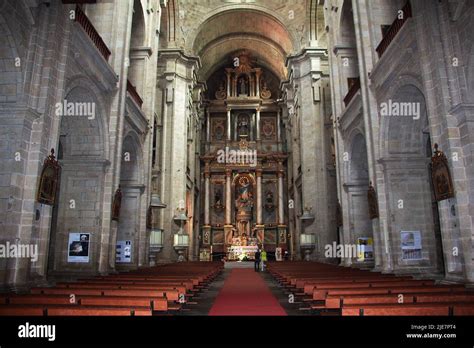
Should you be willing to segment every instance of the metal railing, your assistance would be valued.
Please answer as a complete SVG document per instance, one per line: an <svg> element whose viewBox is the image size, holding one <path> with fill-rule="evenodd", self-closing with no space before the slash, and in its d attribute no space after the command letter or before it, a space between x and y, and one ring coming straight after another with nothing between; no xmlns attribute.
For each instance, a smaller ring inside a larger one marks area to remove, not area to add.
<svg viewBox="0 0 474 348"><path fill-rule="evenodd" d="M409 0L402 10L402 16L398 16L391 26L387 31L384 37L378 47L376 48L379 58L383 55L397 35L404 25L408 19L412 17L412 10L410 1Z"/></svg>

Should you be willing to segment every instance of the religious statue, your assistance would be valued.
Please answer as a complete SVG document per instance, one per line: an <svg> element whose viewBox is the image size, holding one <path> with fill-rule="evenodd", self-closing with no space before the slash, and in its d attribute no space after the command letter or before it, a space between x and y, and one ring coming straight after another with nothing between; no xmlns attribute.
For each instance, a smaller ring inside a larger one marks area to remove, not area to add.
<svg viewBox="0 0 474 348"><path fill-rule="evenodd" d="M222 193L220 189L216 189L214 197L214 208L216 212L222 211L224 207L222 203Z"/></svg>
<svg viewBox="0 0 474 348"><path fill-rule="evenodd" d="M244 95L248 96L247 86L247 82L245 78L241 78L239 79L240 91L240 95Z"/></svg>
<svg viewBox="0 0 474 348"><path fill-rule="evenodd" d="M270 213L274 211L275 207L273 194L270 190L266 192L265 205L265 210Z"/></svg>
<svg viewBox="0 0 474 348"><path fill-rule="evenodd" d="M240 186L238 190L239 190L239 196L236 202L236 207L241 208L251 206L252 202L251 200L252 198L252 194L250 191L250 183L248 178L244 176L244 177L240 178L239 182Z"/></svg>
<svg viewBox="0 0 474 348"><path fill-rule="evenodd" d="M263 84L261 92L261 95L262 99L270 99L272 94L270 90L267 85L266 81L264 81Z"/></svg>
<svg viewBox="0 0 474 348"><path fill-rule="evenodd" d="M112 220L117 221L119 220L121 207L122 199L122 194L121 187L119 184L119 186L115 193L112 206Z"/></svg>
<svg viewBox="0 0 474 348"><path fill-rule="evenodd" d="M432 182L436 201L439 202L451 198L455 197L453 183L450 170L448 161L446 156L439 148L438 144L435 144L435 148L434 153L431 164L432 174Z"/></svg>
<svg viewBox="0 0 474 348"><path fill-rule="evenodd" d="M245 115L243 115L239 117L238 129L238 133L239 137L248 137L249 135L249 124L248 117Z"/></svg>
<svg viewBox="0 0 474 348"><path fill-rule="evenodd" d="M56 159L53 148L50 155L45 159L41 175L39 181L39 185L37 193L37 201L42 204L51 205L55 205L56 198L57 188L59 184L61 167Z"/></svg>
<svg viewBox="0 0 474 348"><path fill-rule="evenodd" d="M226 99L227 95L225 88L225 84L223 80L215 94L216 99L218 100L222 100Z"/></svg>

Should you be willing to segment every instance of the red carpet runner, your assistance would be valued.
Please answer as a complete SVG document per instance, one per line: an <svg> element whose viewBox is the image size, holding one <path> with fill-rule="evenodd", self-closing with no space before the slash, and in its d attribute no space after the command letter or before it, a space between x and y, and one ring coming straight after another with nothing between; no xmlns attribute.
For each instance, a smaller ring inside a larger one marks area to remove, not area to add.
<svg viewBox="0 0 474 348"><path fill-rule="evenodd" d="M261 276L252 269L233 269L226 280L209 313L212 316L284 316L287 314L273 295L265 283Z"/></svg>

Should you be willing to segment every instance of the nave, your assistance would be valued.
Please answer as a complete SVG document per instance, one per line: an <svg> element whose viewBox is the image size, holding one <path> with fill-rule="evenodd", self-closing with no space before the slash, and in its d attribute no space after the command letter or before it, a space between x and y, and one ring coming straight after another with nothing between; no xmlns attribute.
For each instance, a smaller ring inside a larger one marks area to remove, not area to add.
<svg viewBox="0 0 474 348"><path fill-rule="evenodd" d="M257 272L251 267L254 263L242 263L243 267L226 268L223 262L184 262L164 265L140 270L109 275L78 279L74 281L59 281L49 286L35 287L25 294L4 294L0 296L0 316L168 316L172 315L249 316L275 316L298 315L332 316L474 316L474 291L464 285L442 282L431 279L423 279L410 276L389 274L312 262L270 262L266 271Z"/></svg>

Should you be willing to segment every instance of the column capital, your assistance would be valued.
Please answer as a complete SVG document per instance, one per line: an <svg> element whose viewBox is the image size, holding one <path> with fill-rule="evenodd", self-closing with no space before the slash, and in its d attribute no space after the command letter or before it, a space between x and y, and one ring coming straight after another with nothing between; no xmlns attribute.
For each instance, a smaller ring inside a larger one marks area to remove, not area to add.
<svg viewBox="0 0 474 348"><path fill-rule="evenodd" d="M228 169L225 169L226 176L229 177L232 175L232 169L226 168Z"/></svg>
<svg viewBox="0 0 474 348"><path fill-rule="evenodd" d="M258 177L262 177L263 170L261 168L257 168L256 171L256 176Z"/></svg>
<svg viewBox="0 0 474 348"><path fill-rule="evenodd" d="M228 106L227 106L226 110L227 112L231 112L232 110L232 108Z"/></svg>

